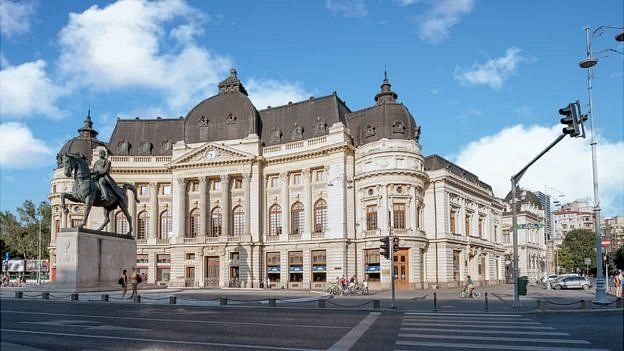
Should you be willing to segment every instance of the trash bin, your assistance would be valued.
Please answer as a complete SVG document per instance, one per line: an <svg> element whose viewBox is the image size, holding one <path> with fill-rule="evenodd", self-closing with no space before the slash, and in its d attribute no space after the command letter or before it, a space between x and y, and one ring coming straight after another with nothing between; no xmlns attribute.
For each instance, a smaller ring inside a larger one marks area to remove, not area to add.
<svg viewBox="0 0 624 351"><path fill-rule="evenodd" d="M518 294L521 295L527 295L528 276L522 276L518 278Z"/></svg>

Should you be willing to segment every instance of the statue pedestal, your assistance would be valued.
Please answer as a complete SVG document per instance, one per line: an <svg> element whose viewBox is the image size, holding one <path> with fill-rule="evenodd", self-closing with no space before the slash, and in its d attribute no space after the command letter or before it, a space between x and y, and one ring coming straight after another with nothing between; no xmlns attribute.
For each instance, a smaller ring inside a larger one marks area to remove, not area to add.
<svg viewBox="0 0 624 351"><path fill-rule="evenodd" d="M120 289L118 282L123 269L126 269L129 277L136 264L136 242L134 238L107 232L86 229L70 228L64 228L57 235L57 248L56 277L55 288L65 290L81 291L88 290L95 290Z"/></svg>

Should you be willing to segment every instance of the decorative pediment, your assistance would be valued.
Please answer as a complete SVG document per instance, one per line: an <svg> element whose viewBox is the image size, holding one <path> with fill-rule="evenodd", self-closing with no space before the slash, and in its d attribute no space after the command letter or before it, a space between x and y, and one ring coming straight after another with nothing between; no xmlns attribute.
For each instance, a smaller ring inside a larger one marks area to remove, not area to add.
<svg viewBox="0 0 624 351"><path fill-rule="evenodd" d="M183 155L172 161L169 165L169 167L173 167L185 165L202 164L237 161L245 161L255 159L254 155L250 154L221 145L219 145L208 143Z"/></svg>

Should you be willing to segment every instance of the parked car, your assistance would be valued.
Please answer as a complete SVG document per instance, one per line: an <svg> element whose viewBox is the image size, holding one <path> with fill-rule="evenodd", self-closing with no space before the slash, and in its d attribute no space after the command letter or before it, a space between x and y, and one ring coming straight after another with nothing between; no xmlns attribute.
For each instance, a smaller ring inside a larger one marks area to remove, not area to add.
<svg viewBox="0 0 624 351"><path fill-rule="evenodd" d="M550 284L560 277L559 275L555 274L550 274L550 275L543 277L542 276L541 283L545 289L546 287L547 289L547 285Z"/></svg>
<svg viewBox="0 0 624 351"><path fill-rule="evenodd" d="M575 276L562 276L551 283L552 288L556 290L563 289L582 289L587 290L592 286L591 282L585 277Z"/></svg>

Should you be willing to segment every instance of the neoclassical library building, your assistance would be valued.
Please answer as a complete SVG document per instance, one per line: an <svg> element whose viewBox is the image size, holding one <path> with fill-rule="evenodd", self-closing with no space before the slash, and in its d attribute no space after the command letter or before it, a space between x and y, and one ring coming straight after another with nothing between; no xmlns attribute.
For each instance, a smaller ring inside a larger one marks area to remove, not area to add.
<svg viewBox="0 0 624 351"><path fill-rule="evenodd" d="M100 150L106 150L111 164L111 175L119 184L130 183L138 189L136 197L129 192L129 206L137 247L137 268L151 283L175 287L264 287L269 281L273 288L296 289L323 289L339 277L355 277L360 282L366 279L372 289L390 287L390 265L394 264L397 289L461 286L469 274L478 284L489 285L503 282L505 273L505 252L502 235L503 201L494 196L492 188L470 172L437 155L423 156L419 142L421 128L385 78L371 106L352 111L336 93L258 110L252 103L235 70L231 70L230 76L218 84L218 94L201 101L182 118L118 119L109 141L99 141L89 114L76 137L68 141L58 153L80 153L93 164ZM83 204L70 203L67 215L60 208L60 193L70 192L74 179L66 177L60 163L51 181L52 237L49 249L53 270L56 256L56 235L62 228L78 226L82 220ZM391 261L379 256L380 238L390 234L398 237L400 248ZM107 231L126 234L129 224L121 212L111 213ZM96 228L104 221L102 209L93 208L87 228Z"/></svg>

